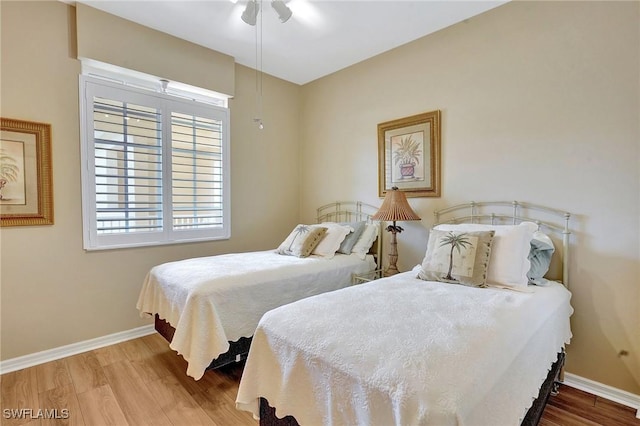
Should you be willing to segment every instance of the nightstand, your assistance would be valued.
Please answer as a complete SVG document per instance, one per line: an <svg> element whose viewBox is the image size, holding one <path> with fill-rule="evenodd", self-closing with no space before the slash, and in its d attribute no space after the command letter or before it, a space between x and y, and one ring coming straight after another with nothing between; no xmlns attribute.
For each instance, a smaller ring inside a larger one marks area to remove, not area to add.
<svg viewBox="0 0 640 426"><path fill-rule="evenodd" d="M352 274L352 285L360 284L372 281L383 277L383 269L377 269L368 272L357 274Z"/></svg>

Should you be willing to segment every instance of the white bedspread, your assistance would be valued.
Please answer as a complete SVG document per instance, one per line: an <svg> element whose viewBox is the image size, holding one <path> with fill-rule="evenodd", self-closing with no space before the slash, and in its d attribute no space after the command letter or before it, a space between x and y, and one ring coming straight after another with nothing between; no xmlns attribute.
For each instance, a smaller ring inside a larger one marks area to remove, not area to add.
<svg viewBox="0 0 640 426"><path fill-rule="evenodd" d="M258 397L265 397L276 410L277 417L292 415L303 425L517 425L536 396L557 354L571 338L569 318L573 311L569 303L570 294L562 285L555 283L548 287L533 287L530 293L502 289L470 287L417 280L413 271L311 298L270 311L262 318L254 336L235 405L258 416Z"/></svg>
<svg viewBox="0 0 640 426"><path fill-rule="evenodd" d="M269 310L305 297L342 288L351 284L351 274L366 272L376 268L371 255L362 260L355 254L347 255L338 254L331 259L314 256L301 258L276 254L273 250L254 252L238 253L190 259L162 264L151 269L144 281L137 304L142 317L157 314L177 329L169 346L183 356L188 363L187 375L200 379L211 361L229 349L228 341L236 341L241 337L251 337L262 315Z"/></svg>

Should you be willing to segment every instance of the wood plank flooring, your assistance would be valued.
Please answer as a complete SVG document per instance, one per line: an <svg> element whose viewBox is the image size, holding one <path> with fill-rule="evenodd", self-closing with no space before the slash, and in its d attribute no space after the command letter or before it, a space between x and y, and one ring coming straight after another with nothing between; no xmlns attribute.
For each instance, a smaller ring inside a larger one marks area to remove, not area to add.
<svg viewBox="0 0 640 426"><path fill-rule="evenodd" d="M208 371L201 380L196 381L186 375L187 362L168 347L167 343L158 333L140 338L18 371L1 375L0 425L84 425L88 426L113 425L117 426L168 425L208 425L213 426L246 425L256 426L256 422L250 414L235 409L235 399L243 366L237 365L224 370ZM6 418L6 410L32 409L20 412L22 418ZM39 414L38 409L48 410ZM59 417L52 420L45 417Z"/></svg>
<svg viewBox="0 0 640 426"><path fill-rule="evenodd" d="M561 385L559 395L551 397L545 409L540 426L593 426L597 425L612 426L629 426L640 425L640 420L635 417L636 413L635 409L625 406L565 385Z"/></svg>
<svg viewBox="0 0 640 426"><path fill-rule="evenodd" d="M1 375L0 425L44 426L49 425L123 426L154 425L182 426L203 425L219 426L242 425L256 426L257 422L247 413L235 409L235 399L242 371L242 364L208 372L197 382L186 375L186 362L168 347L167 343L158 333L140 338L18 371ZM640 425L640 420L635 418L635 410L563 385L559 395L550 399L540 426L571 426L586 425L621 426Z"/></svg>

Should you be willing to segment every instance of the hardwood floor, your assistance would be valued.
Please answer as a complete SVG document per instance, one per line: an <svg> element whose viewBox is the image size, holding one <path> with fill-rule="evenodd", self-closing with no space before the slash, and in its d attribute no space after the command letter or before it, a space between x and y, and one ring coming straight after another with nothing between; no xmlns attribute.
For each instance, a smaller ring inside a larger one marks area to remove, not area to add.
<svg viewBox="0 0 640 426"><path fill-rule="evenodd" d="M3 415L0 419L1 425L37 425L60 424L93 426L104 425L205 425L220 426L257 424L250 414L235 409L235 399L242 370L240 366L207 372L201 380L196 381L186 375L186 361L168 347L167 342L157 334L151 335L0 376L1 384L1 397L0 406ZM7 410L32 409L21 413L22 419L6 419ZM60 417L56 419L45 419L47 414ZM49 410L39 416L38 409ZM63 409L68 410L68 419L60 418L66 416Z"/></svg>
<svg viewBox="0 0 640 426"><path fill-rule="evenodd" d="M585 392L565 385L561 385L559 395L551 397L545 409L540 426L554 426L558 425L569 426L592 426L596 425L611 426L625 426L640 425L640 419L635 418L636 410L631 408Z"/></svg>
<svg viewBox="0 0 640 426"><path fill-rule="evenodd" d="M168 347L167 343L158 333L140 338L18 371L1 375L0 425L83 425L90 426L113 425L117 426L160 425L211 425L215 426L246 425L256 426L257 422L248 413L236 410L234 402L242 372L241 364L207 372L201 380L196 381L185 375L186 362ZM540 425L545 426L603 425L610 426L640 425L640 420L635 419L635 410L563 385L559 395L551 398Z"/></svg>

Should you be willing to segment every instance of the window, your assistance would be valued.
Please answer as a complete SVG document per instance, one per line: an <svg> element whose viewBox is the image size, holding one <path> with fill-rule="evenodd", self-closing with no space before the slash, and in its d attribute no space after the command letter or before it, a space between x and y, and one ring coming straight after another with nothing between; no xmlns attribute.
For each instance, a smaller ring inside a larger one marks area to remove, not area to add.
<svg viewBox="0 0 640 426"><path fill-rule="evenodd" d="M227 108L122 85L81 75L82 171L84 243L87 250L230 238L229 180L229 116Z"/></svg>

